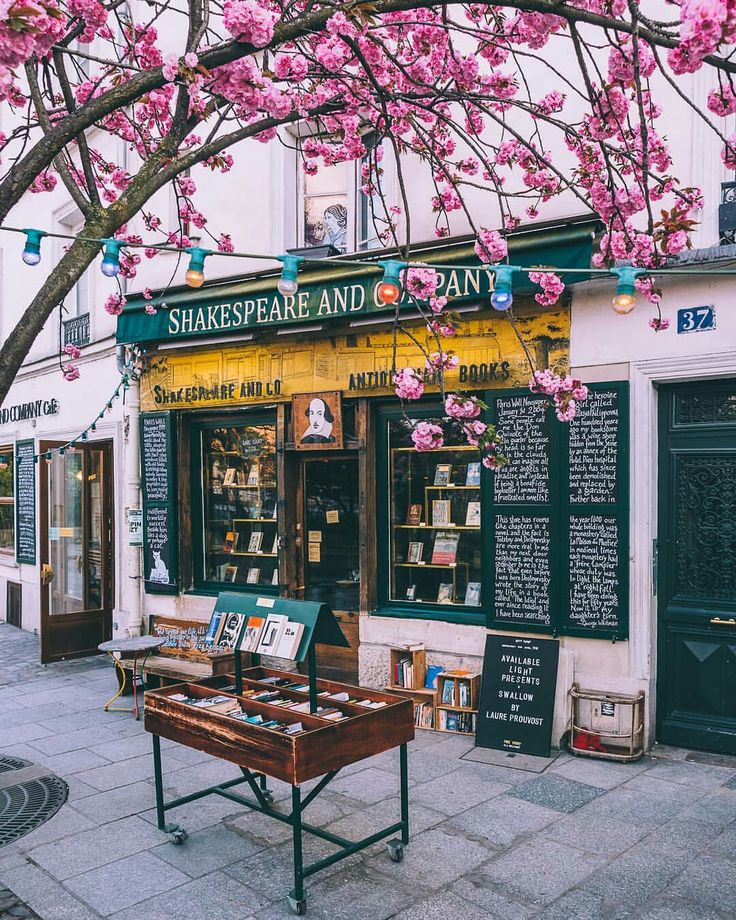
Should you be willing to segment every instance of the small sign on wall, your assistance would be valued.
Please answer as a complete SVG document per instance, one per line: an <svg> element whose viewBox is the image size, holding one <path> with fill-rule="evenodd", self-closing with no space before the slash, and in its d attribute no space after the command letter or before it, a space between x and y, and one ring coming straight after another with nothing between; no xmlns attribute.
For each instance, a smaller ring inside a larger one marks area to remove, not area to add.
<svg viewBox="0 0 736 920"><path fill-rule="evenodd" d="M700 306L681 309L677 311L677 333L680 334L715 330L716 326L715 306Z"/></svg>
<svg viewBox="0 0 736 920"><path fill-rule="evenodd" d="M128 545L133 546L143 546L143 513L142 509L127 509L128 533Z"/></svg>

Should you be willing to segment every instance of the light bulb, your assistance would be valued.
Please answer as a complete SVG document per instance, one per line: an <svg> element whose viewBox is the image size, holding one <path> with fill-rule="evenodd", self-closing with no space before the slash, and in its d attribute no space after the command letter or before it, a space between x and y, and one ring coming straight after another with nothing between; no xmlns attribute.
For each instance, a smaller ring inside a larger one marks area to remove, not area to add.
<svg viewBox="0 0 736 920"><path fill-rule="evenodd" d="M519 270L517 266L511 266L504 264L488 266L494 271L493 288L490 298L491 307L500 312L508 310L513 303L512 286L514 273Z"/></svg>
<svg viewBox="0 0 736 920"><path fill-rule="evenodd" d="M377 297L380 302L384 304L394 304L399 300L400 294L400 289L398 285L392 282L384 281L377 286Z"/></svg>
<svg viewBox="0 0 736 920"><path fill-rule="evenodd" d="M190 268L186 271L185 280L187 285L193 288L200 288L204 283L205 277L202 271Z"/></svg>
<svg viewBox="0 0 736 920"><path fill-rule="evenodd" d="M280 294L284 296L295 295L298 290L298 283L296 279L290 279L282 277L279 278L277 284L277 288Z"/></svg>
<svg viewBox="0 0 736 920"><path fill-rule="evenodd" d="M45 453L45 461L49 466L52 462L52 456L50 452Z"/></svg>
<svg viewBox="0 0 736 920"><path fill-rule="evenodd" d="M117 261L103 259L101 267L102 273L107 277L115 277L118 275L120 267Z"/></svg>
<svg viewBox="0 0 736 920"><path fill-rule="evenodd" d="M41 259L40 252L36 252L26 247L22 253L22 259L24 263L30 266L34 266L40 263Z"/></svg>
<svg viewBox="0 0 736 920"><path fill-rule="evenodd" d="M103 240L104 246L101 268L102 273L107 277L116 277L120 271L119 258L119 253L124 241L117 240L108 238Z"/></svg>
<svg viewBox="0 0 736 920"><path fill-rule="evenodd" d="M612 300L612 305L615 312L620 315L626 315L632 312L635 306L636 300L635 295L627 293L619 293L614 296Z"/></svg>
<svg viewBox="0 0 736 920"><path fill-rule="evenodd" d="M26 229L23 231L26 235L26 240L22 254L22 259L24 263L30 266L34 266L40 263L41 259L40 248L42 238L46 235L45 231L41 231L33 229Z"/></svg>
<svg viewBox="0 0 736 920"><path fill-rule="evenodd" d="M490 300L492 306L495 310L502 311L507 311L512 304L513 298L511 291L497 289L492 292Z"/></svg>

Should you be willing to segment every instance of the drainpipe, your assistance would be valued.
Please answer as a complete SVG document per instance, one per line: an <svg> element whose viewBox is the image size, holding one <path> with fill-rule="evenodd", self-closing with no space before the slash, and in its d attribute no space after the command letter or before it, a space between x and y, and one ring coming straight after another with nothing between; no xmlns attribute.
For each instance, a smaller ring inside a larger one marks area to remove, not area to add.
<svg viewBox="0 0 736 920"><path fill-rule="evenodd" d="M121 585L120 596L119 633L125 637L136 637L141 635L143 618L142 605L142 548L128 545L127 513L129 509L141 509L139 441L140 385L138 379L130 378L123 415L124 446L123 451L123 506L125 517L122 553L116 554L123 562L120 568ZM118 346L116 352L117 365L121 374L125 366L125 346Z"/></svg>

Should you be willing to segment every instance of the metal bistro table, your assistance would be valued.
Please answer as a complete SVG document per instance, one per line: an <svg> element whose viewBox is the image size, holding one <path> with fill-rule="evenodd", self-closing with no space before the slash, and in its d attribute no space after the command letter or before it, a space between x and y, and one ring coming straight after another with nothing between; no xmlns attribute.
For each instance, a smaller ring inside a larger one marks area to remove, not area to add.
<svg viewBox="0 0 736 920"><path fill-rule="evenodd" d="M102 643L97 647L101 651L107 653L120 673L120 686L118 690L104 706L105 711L133 712L137 721L140 715L138 700L137 680L138 672L138 661L142 658L141 674L144 670L146 658L165 643L165 638L152 636L140 636L142 637L114 639ZM125 707L115 707L111 704L124 693L127 680L126 670L120 662L132 660L133 709L129 709Z"/></svg>

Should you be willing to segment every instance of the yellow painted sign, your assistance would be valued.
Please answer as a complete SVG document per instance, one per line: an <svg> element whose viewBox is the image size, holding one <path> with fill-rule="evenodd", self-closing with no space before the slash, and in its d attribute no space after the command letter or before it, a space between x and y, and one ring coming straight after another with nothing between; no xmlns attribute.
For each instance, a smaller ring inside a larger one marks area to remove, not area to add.
<svg viewBox="0 0 736 920"><path fill-rule="evenodd" d="M390 330L286 343L229 345L186 350L150 356L141 381L142 409L200 409L221 406L254 405L289 400L293 394L337 390L349 397L392 394L391 369L411 366L423 372L426 354L437 351L437 340L422 326L409 330L417 342L399 330L396 343ZM460 365L446 374L446 388L456 390L527 386L531 373L527 356L509 320L497 314L464 322L455 337L442 340L443 349L455 351ZM517 318L517 328L537 367L568 370L570 317L568 309ZM437 387L429 376L426 389L430 392Z"/></svg>

